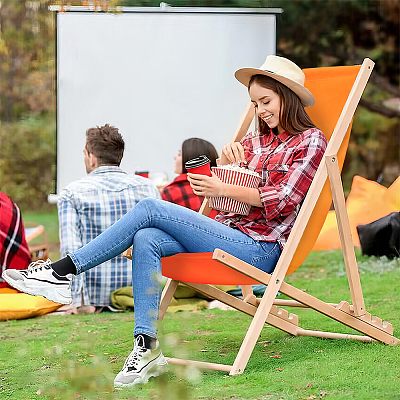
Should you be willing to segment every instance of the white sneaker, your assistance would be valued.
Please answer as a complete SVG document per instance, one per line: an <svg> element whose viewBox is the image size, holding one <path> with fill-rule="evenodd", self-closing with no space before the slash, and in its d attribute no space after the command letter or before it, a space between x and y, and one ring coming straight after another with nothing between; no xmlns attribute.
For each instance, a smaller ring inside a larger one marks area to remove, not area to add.
<svg viewBox="0 0 400 400"><path fill-rule="evenodd" d="M149 378L157 376L167 371L168 367L167 361L160 350L158 340L156 343L156 348L152 350L146 349L143 335L138 335L135 339L134 348L126 360L122 369L115 378L114 383L114 387L122 387L131 386L142 383L147 383Z"/></svg>
<svg viewBox="0 0 400 400"><path fill-rule="evenodd" d="M22 292L32 295L37 296L41 295L51 301L63 304L72 304L71 286L73 275L69 274L65 276L58 275L51 267L51 260L47 258L47 261L39 260L30 264L26 270L7 269L3 272L2 277L7 283Z"/></svg>

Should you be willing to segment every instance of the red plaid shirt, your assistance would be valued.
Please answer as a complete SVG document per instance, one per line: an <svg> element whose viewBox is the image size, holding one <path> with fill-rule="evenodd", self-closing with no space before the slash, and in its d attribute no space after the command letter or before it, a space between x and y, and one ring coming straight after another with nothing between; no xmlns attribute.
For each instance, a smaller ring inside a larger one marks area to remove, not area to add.
<svg viewBox="0 0 400 400"><path fill-rule="evenodd" d="M31 261L29 250L25 237L24 225L23 224L19 208L12 202L8 196L0 192L0 288L9 286L2 280L1 273L6 269L26 269Z"/></svg>
<svg viewBox="0 0 400 400"><path fill-rule="evenodd" d="M204 198L193 193L193 191L187 179L187 174L180 174L175 178L173 182L164 188L161 194L163 200L175 203L195 211L199 210ZM214 218L217 213L215 210L211 210L210 218Z"/></svg>
<svg viewBox="0 0 400 400"><path fill-rule="evenodd" d="M245 156L249 167L259 173L262 179L259 188L262 207L252 207L248 216L243 216L231 213L222 212L217 215L216 220L229 226L236 227L257 241L277 241L283 249L287 240L306 194L323 156L327 145L327 140L320 130L314 128L297 135L290 135L285 132L276 136L271 130L268 134L260 135L249 133L240 141L245 148Z"/></svg>

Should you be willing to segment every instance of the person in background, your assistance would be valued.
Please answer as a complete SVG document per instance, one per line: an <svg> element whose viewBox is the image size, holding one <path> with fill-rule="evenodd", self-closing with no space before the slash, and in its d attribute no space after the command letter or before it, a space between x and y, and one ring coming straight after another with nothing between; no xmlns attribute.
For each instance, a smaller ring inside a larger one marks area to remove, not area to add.
<svg viewBox="0 0 400 400"><path fill-rule="evenodd" d="M103 126L88 129L86 133L86 143L83 152L87 176L68 185L62 192L58 202L59 231L60 239L60 253L62 257L82 247L108 228L130 210L141 200L148 197L159 198L159 192L150 180L137 175L129 175L120 168L125 146L124 140L116 127L107 124ZM117 256L103 263L95 270L88 271L76 277L72 284L73 313L83 311L87 312L100 311L103 307L111 305L110 294L120 287L132 285L132 269L129 261L121 255ZM75 308L89 306L82 309Z"/></svg>
<svg viewBox="0 0 400 400"><path fill-rule="evenodd" d="M175 156L174 159L174 173L179 175L168 185L161 191L162 199L185 207L197 211L199 210L204 198L203 196L199 196L194 193L187 179L187 171L184 164L189 160L197 157L201 155L205 155L209 158L211 167L216 166L216 160L218 156L216 149L210 142L199 138L190 138L183 141L181 148Z"/></svg>
<svg viewBox="0 0 400 400"><path fill-rule="evenodd" d="M31 262L31 258L25 235L25 230L20 211L17 205L5 194L0 191L0 273L10 268L20 270L26 269ZM0 277L0 288L9 287L5 281Z"/></svg>

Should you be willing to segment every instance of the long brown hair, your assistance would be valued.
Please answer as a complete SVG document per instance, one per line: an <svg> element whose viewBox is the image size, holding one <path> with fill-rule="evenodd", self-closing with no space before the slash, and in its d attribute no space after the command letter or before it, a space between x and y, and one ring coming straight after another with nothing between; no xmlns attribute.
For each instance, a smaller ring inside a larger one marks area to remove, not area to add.
<svg viewBox="0 0 400 400"><path fill-rule="evenodd" d="M274 79L264 75L253 75L250 80L248 87L248 90L254 82L264 88L272 90L277 93L280 99L281 105L280 109L279 122L281 126L288 134L293 135L301 133L310 128L316 128L304 108L299 98L291 89ZM261 134L268 132L270 128L268 126L262 119L258 117L259 126L259 130ZM277 128L274 128L274 132L277 133Z"/></svg>
<svg viewBox="0 0 400 400"><path fill-rule="evenodd" d="M185 140L182 144L182 169L183 173L187 173L185 166L186 161L190 160L197 157L201 155L206 155L210 159L211 163L210 162L211 167L216 166L216 159L218 158L218 154L214 146L209 142L203 139L197 138L190 138Z"/></svg>

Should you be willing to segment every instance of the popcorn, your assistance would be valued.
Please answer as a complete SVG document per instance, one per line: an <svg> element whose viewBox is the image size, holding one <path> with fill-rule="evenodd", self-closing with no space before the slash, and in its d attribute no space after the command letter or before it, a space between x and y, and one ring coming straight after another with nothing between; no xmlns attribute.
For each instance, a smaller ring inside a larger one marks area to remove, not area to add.
<svg viewBox="0 0 400 400"><path fill-rule="evenodd" d="M222 182L234 185L252 188L257 188L261 180L260 175L256 172L240 166L238 165L225 165L223 166L213 167L212 170ZM211 197L209 200L209 204L211 208L221 211L231 212L242 215L248 215L250 211L251 205L246 203L237 201L226 197Z"/></svg>
<svg viewBox="0 0 400 400"><path fill-rule="evenodd" d="M245 167L242 167L237 164L230 164L228 165L224 165L216 167L213 168L216 168L230 170L242 172L245 174L253 175L259 177L259 174L256 172Z"/></svg>

